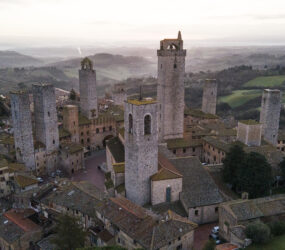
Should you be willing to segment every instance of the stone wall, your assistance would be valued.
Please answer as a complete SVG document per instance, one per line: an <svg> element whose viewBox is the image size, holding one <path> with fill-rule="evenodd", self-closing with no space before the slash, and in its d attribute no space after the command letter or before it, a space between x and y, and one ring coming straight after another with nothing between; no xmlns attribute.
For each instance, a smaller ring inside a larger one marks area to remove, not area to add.
<svg viewBox="0 0 285 250"><path fill-rule="evenodd" d="M34 84L32 88L33 90L34 109L35 127L35 136L36 140L44 144L48 153L56 150L58 150L59 144L58 122L57 115L55 95L55 91L53 85L49 84Z"/></svg>
<svg viewBox="0 0 285 250"><path fill-rule="evenodd" d="M260 118L260 122L262 125L262 136L263 134L265 140L270 143L274 145L277 145L278 133L279 128L279 124L281 105L281 95L282 97L280 90L275 90L265 89L263 93L261 107Z"/></svg>
<svg viewBox="0 0 285 250"><path fill-rule="evenodd" d="M189 208L188 213L188 219L198 224L202 224L215 222L218 221L219 217L219 204L213 204L215 205L204 206L193 208Z"/></svg>
<svg viewBox="0 0 285 250"><path fill-rule="evenodd" d="M67 130L71 135L71 141L75 143L79 143L79 128L78 111L78 107L75 105L65 105L63 111L63 128Z"/></svg>
<svg viewBox="0 0 285 250"><path fill-rule="evenodd" d="M223 159L224 159L226 154L224 151L214 147L211 145L205 142L203 144L203 153L202 162L204 162L208 164L221 164Z"/></svg>
<svg viewBox="0 0 285 250"><path fill-rule="evenodd" d="M202 107L202 111L205 113L214 114L215 116L216 112L217 92L217 84L216 80L212 79L206 79L205 84L204 82L203 92Z"/></svg>
<svg viewBox="0 0 285 250"><path fill-rule="evenodd" d="M158 119L159 135L159 141L176 138L182 138L183 136L184 103L184 85L185 63L186 50L183 49L183 41L179 39L165 39L160 42L160 48L157 52L158 58L158 78L157 95L159 107L158 108L159 115Z"/></svg>
<svg viewBox="0 0 285 250"><path fill-rule="evenodd" d="M261 124L257 124L251 125L240 122L238 122L237 139L238 140L245 144L249 146L260 146L261 144L261 129L262 125Z"/></svg>
<svg viewBox="0 0 285 250"><path fill-rule="evenodd" d="M32 124L30 106L29 98L28 93L18 92L16 93L11 93L11 109L13 125L14 133L14 140L15 144L16 156L18 162L24 163L28 170L35 170L34 147Z"/></svg>
<svg viewBox="0 0 285 250"><path fill-rule="evenodd" d="M98 105L97 101L96 80L96 71L91 69L83 69L79 70L79 81L80 101L80 111L89 119L93 119L97 117L98 117Z"/></svg>
<svg viewBox="0 0 285 250"><path fill-rule="evenodd" d="M126 102L125 107L124 119L125 123L125 177L126 197L138 205L143 205L151 201L151 188L150 177L158 171L158 145L157 122L157 103L154 102L138 105ZM146 115L151 115L151 134L144 134L144 120ZM131 114L133 120L131 134L129 130L129 118Z"/></svg>
<svg viewBox="0 0 285 250"><path fill-rule="evenodd" d="M179 200L179 195L181 191L182 193L182 178L177 178L175 179L164 180L156 181L151 181L151 204L154 205L166 202L166 188L169 187L171 188L171 202L173 202Z"/></svg>

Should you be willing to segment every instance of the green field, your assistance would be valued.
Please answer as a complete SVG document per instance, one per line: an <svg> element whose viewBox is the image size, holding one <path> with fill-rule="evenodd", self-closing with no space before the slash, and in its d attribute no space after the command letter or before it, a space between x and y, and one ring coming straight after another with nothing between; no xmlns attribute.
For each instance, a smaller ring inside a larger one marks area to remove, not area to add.
<svg viewBox="0 0 285 250"><path fill-rule="evenodd" d="M246 248L246 250L285 250L285 235L281 235L283 236L274 237L269 243L261 245L255 244L252 245Z"/></svg>
<svg viewBox="0 0 285 250"><path fill-rule="evenodd" d="M246 103L247 102L259 96L261 96L262 92L262 90L235 90L237 91L233 91L233 93L227 96L223 96L219 98L219 102L229 103L228 104L232 107L230 108L235 108Z"/></svg>
<svg viewBox="0 0 285 250"><path fill-rule="evenodd" d="M258 77L250 81L247 82L242 86L247 87L268 87L268 88L272 87L276 87L280 86L284 83L285 79L285 77L284 75L280 75L278 76L274 76Z"/></svg>

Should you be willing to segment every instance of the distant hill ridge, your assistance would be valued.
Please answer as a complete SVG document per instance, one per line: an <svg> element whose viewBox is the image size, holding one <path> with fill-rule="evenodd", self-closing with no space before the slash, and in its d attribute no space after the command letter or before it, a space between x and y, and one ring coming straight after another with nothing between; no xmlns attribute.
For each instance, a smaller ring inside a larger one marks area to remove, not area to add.
<svg viewBox="0 0 285 250"><path fill-rule="evenodd" d="M0 51L0 68L6 68L19 67L38 66L42 65L43 63L42 61L33 57L21 54L17 52L13 51Z"/></svg>

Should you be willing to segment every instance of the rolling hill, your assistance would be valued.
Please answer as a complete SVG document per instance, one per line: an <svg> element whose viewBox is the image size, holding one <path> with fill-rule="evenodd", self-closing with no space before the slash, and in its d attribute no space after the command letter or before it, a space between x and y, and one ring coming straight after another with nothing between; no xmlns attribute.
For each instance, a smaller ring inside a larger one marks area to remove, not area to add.
<svg viewBox="0 0 285 250"><path fill-rule="evenodd" d="M0 68L7 68L22 67L35 66L39 66L43 64L44 63L40 60L33 57L21 54L14 51L0 51Z"/></svg>

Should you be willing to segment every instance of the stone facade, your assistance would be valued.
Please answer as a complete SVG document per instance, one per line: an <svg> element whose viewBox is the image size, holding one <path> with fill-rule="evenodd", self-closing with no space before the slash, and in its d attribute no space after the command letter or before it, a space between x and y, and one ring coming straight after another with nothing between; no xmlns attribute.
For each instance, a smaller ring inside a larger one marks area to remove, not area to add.
<svg viewBox="0 0 285 250"><path fill-rule="evenodd" d="M260 118L260 122L262 125L262 134L265 140L270 143L276 146L278 137L279 124L281 105L281 94L280 90L274 89L276 90L266 89L263 92L261 107Z"/></svg>
<svg viewBox="0 0 285 250"><path fill-rule="evenodd" d="M67 130L70 133L71 137L71 142L78 143L79 143L79 128L78 111L78 107L75 105L65 105L63 111L63 128Z"/></svg>
<svg viewBox="0 0 285 250"><path fill-rule="evenodd" d="M94 70L91 61L87 58L85 58L82 62L82 67L80 71L79 69L79 79L80 101L80 109L82 113L83 114L89 119L93 119L97 117L98 115L97 91L96 88L96 71ZM84 60L88 60L91 64L90 66L84 64Z"/></svg>
<svg viewBox="0 0 285 250"><path fill-rule="evenodd" d="M226 150L222 149L224 148L219 148L212 144L206 141L205 140L203 143L203 153L202 162L204 162L208 164L222 164L222 160L225 158L226 154Z"/></svg>
<svg viewBox="0 0 285 250"><path fill-rule="evenodd" d="M17 161L25 164L28 170L35 170L34 147L33 135L32 126L31 115L29 97L27 93L20 92L11 93L11 109L13 124L14 134L14 138L16 153Z"/></svg>
<svg viewBox="0 0 285 250"><path fill-rule="evenodd" d="M238 140L245 144L249 146L260 146L261 144L261 131L262 125L259 123L252 121L240 121L239 123L238 121L237 140Z"/></svg>
<svg viewBox="0 0 285 250"><path fill-rule="evenodd" d="M217 83L215 79L206 79L204 84L203 91L202 107L202 111L205 113L214 114L215 116L216 112L217 92Z"/></svg>
<svg viewBox="0 0 285 250"><path fill-rule="evenodd" d="M59 140L58 123L56 105L55 95L55 91L53 85L49 84L34 84L32 88L33 90L34 107L35 129L35 136L36 140L44 144L47 152L49 153L58 150L59 144Z"/></svg>
<svg viewBox="0 0 285 250"><path fill-rule="evenodd" d="M130 100L125 103L125 159L125 177L126 197L130 200L139 205L143 205L151 201L151 188L150 177L158 171L158 148L157 113L157 104L154 100L149 101L145 100Z"/></svg>
<svg viewBox="0 0 285 250"><path fill-rule="evenodd" d="M210 223L218 221L219 215L218 211L219 209L219 204L213 204L215 205L204 206L193 208L189 208L188 215L188 219L198 224Z"/></svg>
<svg viewBox="0 0 285 250"><path fill-rule="evenodd" d="M185 63L186 50L183 49L183 42L180 31L177 39L165 39L160 42L160 48L157 52L158 58L158 78L157 95L159 107L158 125L159 129L159 141L162 141L166 139L181 138L183 137L184 102L184 85Z"/></svg>
<svg viewBox="0 0 285 250"><path fill-rule="evenodd" d="M170 188L171 191L170 202L178 201L179 199L179 195L182 190L182 178L183 177L179 178L165 180L151 181L151 204L154 205L166 202L167 200L166 196L167 188Z"/></svg>

